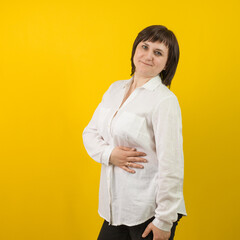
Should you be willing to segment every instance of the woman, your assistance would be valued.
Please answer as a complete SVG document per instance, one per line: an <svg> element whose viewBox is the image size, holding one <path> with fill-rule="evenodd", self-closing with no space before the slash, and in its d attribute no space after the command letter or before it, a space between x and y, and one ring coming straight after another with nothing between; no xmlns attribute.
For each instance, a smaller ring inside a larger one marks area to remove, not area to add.
<svg viewBox="0 0 240 240"><path fill-rule="evenodd" d="M131 79L115 81L104 94L102 100L95 111L91 120L83 132L83 143L90 157L101 164L101 174L99 196L99 215L105 219L97 240L134 240L143 239L164 240L173 239L176 226L182 215L186 215L183 193L183 166L184 168L181 112L177 97L170 90L170 85L178 64L179 54L179 48L177 40L173 32L161 25L152 25L142 30L138 35L133 45L131 61L132 65Z"/></svg>

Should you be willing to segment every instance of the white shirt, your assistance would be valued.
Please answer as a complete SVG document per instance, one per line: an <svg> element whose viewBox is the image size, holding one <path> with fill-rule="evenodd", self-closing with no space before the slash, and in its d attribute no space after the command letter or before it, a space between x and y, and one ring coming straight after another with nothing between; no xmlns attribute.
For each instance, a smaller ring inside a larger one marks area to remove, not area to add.
<svg viewBox="0 0 240 240"><path fill-rule="evenodd" d="M184 160L183 153L182 124L181 112L178 100L174 93L169 90L162 82L161 78L157 75L140 87L135 89L119 109L125 95L128 91L134 76L127 80L120 80L111 84L109 88L104 94L102 100L95 111L90 122L85 128L83 132L83 143L90 157L101 164L101 173L99 195L99 215L106 220L112 225L123 225L133 226L144 222L154 216L153 224L160 229L167 231L171 229L173 222L177 220L177 213L186 214L183 192ZM123 146L136 148L136 150L148 154L142 157L149 161L146 163L139 163L145 166L142 170L135 168L136 173L132 174L120 168L109 163L109 158L112 151L117 146Z"/></svg>

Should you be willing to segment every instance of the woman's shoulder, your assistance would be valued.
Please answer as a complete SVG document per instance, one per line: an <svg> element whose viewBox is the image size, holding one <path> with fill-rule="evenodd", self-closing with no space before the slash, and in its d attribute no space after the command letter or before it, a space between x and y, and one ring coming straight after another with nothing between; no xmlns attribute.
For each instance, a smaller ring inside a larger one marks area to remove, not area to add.
<svg viewBox="0 0 240 240"><path fill-rule="evenodd" d="M156 95L156 96L160 102L161 101L167 99L175 99L173 100L178 101L178 99L174 92L171 91L166 85L162 84L157 88L155 89Z"/></svg>
<svg viewBox="0 0 240 240"><path fill-rule="evenodd" d="M114 81L111 85L110 83L110 87L122 87L130 80L128 79L126 80L118 80Z"/></svg>
<svg viewBox="0 0 240 240"><path fill-rule="evenodd" d="M113 82L112 82L109 87L108 90L108 91L112 91L110 92L114 91L119 90L119 89L124 87L125 85L129 80L117 80Z"/></svg>

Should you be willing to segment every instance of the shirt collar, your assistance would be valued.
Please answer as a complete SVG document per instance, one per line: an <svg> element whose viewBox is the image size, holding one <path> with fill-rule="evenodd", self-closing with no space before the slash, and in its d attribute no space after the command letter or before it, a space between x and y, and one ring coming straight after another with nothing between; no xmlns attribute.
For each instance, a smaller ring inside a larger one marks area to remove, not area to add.
<svg viewBox="0 0 240 240"><path fill-rule="evenodd" d="M144 88L148 90L152 91L158 86L161 84L162 84L162 80L160 76L158 75L152 78L144 84L141 86L137 88ZM126 80L126 81L123 87L124 87L124 88L129 86L132 82L134 77L133 75L130 79Z"/></svg>

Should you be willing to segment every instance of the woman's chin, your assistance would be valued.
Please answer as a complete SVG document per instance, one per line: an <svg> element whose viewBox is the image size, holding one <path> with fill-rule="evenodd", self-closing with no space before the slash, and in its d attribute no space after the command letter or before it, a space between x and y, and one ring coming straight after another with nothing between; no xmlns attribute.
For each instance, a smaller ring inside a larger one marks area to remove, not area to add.
<svg viewBox="0 0 240 240"><path fill-rule="evenodd" d="M139 70L141 71L136 71L135 74L139 77L146 77L147 78L152 77L152 73L153 72L149 71Z"/></svg>

